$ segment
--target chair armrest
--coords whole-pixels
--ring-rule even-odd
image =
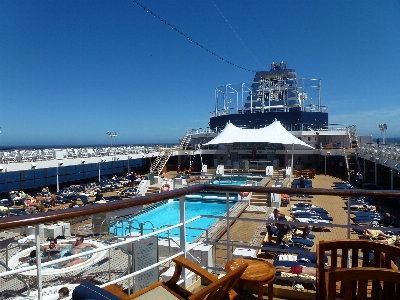
[[[173,259],[176,265],[175,267],[175,271],[171,279],[166,282],[167,285],[174,285],[179,281],[181,272],[182,272],[182,268],[185,268],[193,272],[202,277],[202,279],[205,279],[207,284],[217,281],[218,279],[217,277],[207,271],[197,264],[181,256],[180,256]]]

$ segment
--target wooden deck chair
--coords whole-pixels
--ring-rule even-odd
[[[165,299],[188,299],[192,300],[201,299],[213,300],[228,299],[233,299],[238,295],[232,288],[237,282],[247,267],[247,264],[244,264],[219,279],[200,266],[182,257],[177,257],[173,260],[176,264],[175,271],[172,277],[169,281],[165,282],[160,281],[145,288],[131,295],[123,297],[121,295],[121,290],[115,293],[115,286],[106,286],[104,289],[118,295],[122,299],[138,299],[142,300]],[[209,284],[200,290],[193,293],[183,288],[176,283],[180,280],[180,278],[183,268],[185,268],[200,276],[203,284]]]
[[[320,300],[326,299],[327,291],[327,286],[330,286],[328,279],[327,271],[331,268],[335,269],[342,268],[373,267],[375,271],[384,268],[397,270],[396,266],[392,261],[400,256],[400,251],[399,247],[389,245],[367,240],[347,240],[321,241],[317,246],[317,299]],[[325,256],[330,256],[330,260],[329,267],[325,266]],[[340,285],[340,290],[342,294],[344,291],[343,285]],[[373,286],[378,284],[377,282],[373,282]],[[353,290],[355,289],[355,285],[353,283]]]
[[[366,268],[361,267],[357,268],[341,268],[329,270],[328,276],[329,278],[328,295],[327,299],[330,300],[338,299],[336,293],[336,282],[341,281],[344,286],[344,300],[350,300],[355,298],[354,290],[353,288],[355,281],[357,284],[357,300],[362,300],[367,299],[368,294],[370,293],[370,299],[399,299],[400,295],[400,272],[396,270],[386,269],[380,269],[368,267]],[[371,291],[369,291],[370,286],[369,284],[371,280],[373,282]]]

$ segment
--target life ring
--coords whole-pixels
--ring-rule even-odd
[[[283,203],[290,203],[290,196],[286,194],[281,194],[281,199]]]
[[[249,196],[250,193],[248,192],[239,192],[239,193],[241,197],[245,197]]]
[[[165,183],[165,184],[161,186],[160,190],[162,191],[160,192],[168,192],[170,189],[170,185],[167,183]]]

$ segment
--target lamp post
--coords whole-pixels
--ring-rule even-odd
[[[110,143],[112,148],[113,144],[113,137],[116,137],[117,135],[117,134],[115,131],[114,133],[110,132],[106,132],[106,135],[110,136]]]
[[[291,160],[291,164],[290,177],[291,175],[290,180],[292,179],[292,175],[294,174],[293,169],[293,161],[294,157],[293,159],[294,151],[294,143],[292,143],[292,147]]]
[[[327,152],[325,156],[325,177],[327,173],[327,156],[330,155],[330,152]]]
[[[130,172],[130,158],[131,158],[128,154],[128,175]]]
[[[63,165],[63,161],[57,161],[56,172],[56,182],[57,192],[59,192],[59,171],[58,173],[59,166]]]
[[[382,132],[382,143],[385,144],[386,131],[388,127],[387,128],[387,124],[383,123],[385,124],[379,124],[379,128]]]
[[[98,163],[98,180],[100,183],[101,179],[101,162],[104,162],[105,160],[106,159],[102,158],[101,159]]]

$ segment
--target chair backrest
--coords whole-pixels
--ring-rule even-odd
[[[241,265],[216,281],[208,285],[199,291],[195,293],[188,298],[191,300],[202,299],[213,300],[230,299],[229,294],[230,291],[240,278],[244,272],[248,265],[247,263]]]
[[[321,241],[317,246],[317,299],[320,300],[324,299],[327,293],[326,289],[327,281],[326,269],[324,261],[325,256],[330,256],[330,261],[329,268],[346,268],[367,267],[392,269],[396,269],[393,260],[398,258],[400,254],[400,251],[398,247],[367,240],[337,240],[335,241]],[[343,291],[342,285],[339,290]]]
[[[367,299],[367,294],[369,287],[368,283],[372,280],[372,288],[370,291],[371,295],[371,299],[399,299],[400,293],[399,289],[400,287],[400,272],[396,270],[359,267],[360,268],[350,268],[330,269],[328,274],[329,274],[328,300],[332,300],[336,299],[336,283],[341,281],[344,286],[344,300],[349,300],[354,299],[356,289],[357,291],[357,299],[360,300]],[[357,285],[355,290],[354,283],[358,284]]]

